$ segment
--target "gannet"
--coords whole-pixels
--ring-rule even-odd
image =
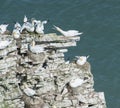
[[[23,21],[24,23],[28,21],[27,17],[26,16],[25,14]]]
[[[5,40],[0,40],[0,50],[5,48],[11,44],[12,42],[13,41]]]
[[[22,32],[24,29],[29,32],[34,32],[34,27],[35,29],[34,24],[34,20],[32,20],[32,23],[28,22],[26,15],[24,18],[24,23],[21,28],[20,32]]]
[[[40,22],[42,21],[37,21],[36,24],[35,32],[39,34],[44,34],[44,24],[48,23],[46,22],[48,21],[44,21]]]
[[[35,91],[27,86],[28,85],[24,83],[25,90],[24,88],[23,91],[26,95],[31,97],[35,95],[37,93]]]
[[[18,28],[14,28],[16,29],[13,29],[12,35],[15,39],[19,39],[20,37],[20,29]]]
[[[69,83],[69,85],[73,88],[75,88],[82,85],[85,81],[84,80],[79,78],[74,78],[76,79],[72,79]]]
[[[76,56],[76,58],[79,59],[75,62],[79,65],[84,65],[89,57],[90,56]]]
[[[28,49],[33,53],[39,54],[40,53],[46,51],[43,49],[45,48],[39,45],[34,45],[36,44],[34,40],[33,40],[31,44],[28,45]]]
[[[71,30],[65,31],[58,27],[54,25],[54,28],[62,34],[62,35],[67,36],[77,36],[83,34],[83,33],[76,30]]]
[[[1,24],[0,27],[0,34],[4,34],[7,30],[7,28],[9,24]]]
[[[15,29],[17,29],[21,30],[21,26],[20,23],[16,22],[14,26]]]

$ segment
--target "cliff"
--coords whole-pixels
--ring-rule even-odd
[[[12,42],[7,48],[0,50],[0,108],[106,108],[105,98],[104,97],[104,93],[102,92],[95,92],[94,88],[93,87],[94,85],[93,76],[91,72],[91,67],[89,63],[87,62],[83,65],[81,66],[76,64],[75,60],[70,62],[64,60],[64,53],[68,51],[66,47],[76,46],[76,42],[80,40],[80,36],[70,37],[59,36],[54,33],[49,33],[51,34],[47,34],[39,36],[35,34],[22,34],[21,38],[22,39],[16,40],[10,35],[6,35],[2,36],[4,40],[8,39],[12,41]],[[33,41],[31,40],[35,40],[36,44],[41,46],[45,48],[45,51],[40,53],[36,54],[30,51],[29,50],[29,44]],[[27,96],[25,91],[27,87],[33,90],[33,96],[30,92]],[[76,84],[80,81],[84,81],[82,83]]]

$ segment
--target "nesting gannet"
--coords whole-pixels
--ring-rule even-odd
[[[79,78],[74,78],[76,79],[72,79],[69,83],[69,85],[73,88],[75,88],[82,85],[85,81],[84,80]]]
[[[0,27],[0,34],[4,34],[7,30],[7,28],[9,24],[1,24]]]
[[[76,56],[76,58],[79,59],[75,62],[79,65],[84,65],[86,62],[89,56]]]
[[[29,32],[34,32],[35,27],[34,26],[34,20],[32,20],[32,23],[28,22],[26,15],[24,18],[24,23],[21,28],[20,32],[22,32],[24,29]]]
[[[10,45],[12,41],[6,40],[0,40],[0,50],[5,48]]]
[[[48,21],[44,21],[40,22],[42,21],[37,21],[36,24],[35,32],[39,34],[44,34],[44,24],[48,23],[46,22]]]
[[[39,54],[40,53],[46,51],[43,49],[45,48],[39,45],[35,45],[35,41],[33,40],[31,44],[28,45],[28,49],[33,53]]]
[[[24,83],[25,90],[24,88],[23,91],[26,95],[31,97],[35,95],[37,93],[35,91],[27,86],[28,85]]]
[[[17,21],[14,26],[14,28],[12,32],[12,36],[16,39],[19,39],[20,38],[20,34],[21,26]]]
[[[71,30],[65,31],[58,27],[54,25],[54,28],[62,34],[62,35],[67,36],[77,36],[83,34],[83,33],[76,30]]]
[[[13,29],[12,35],[15,39],[19,39],[20,37],[20,29],[18,28],[14,28],[16,29]]]
[[[14,26],[15,29],[17,29],[21,30],[21,27],[20,23],[16,22],[16,24]]]

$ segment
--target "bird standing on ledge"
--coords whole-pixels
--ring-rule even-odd
[[[0,27],[0,34],[4,34],[7,30],[7,28],[9,24],[1,24]]]
[[[20,32],[22,33],[24,29],[25,30],[28,32],[34,32],[35,29],[34,24],[35,23],[33,19],[31,23],[27,21],[29,20],[27,18],[25,15],[23,21],[24,23],[21,28]]]
[[[79,65],[84,65],[89,57],[90,56],[76,56],[76,58],[79,59],[75,62]]]
[[[62,35],[67,36],[77,36],[83,34],[83,33],[76,30],[71,30],[65,31],[58,27],[54,25],[54,28],[62,34]]]

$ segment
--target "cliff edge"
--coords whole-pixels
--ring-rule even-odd
[[[66,47],[76,46],[76,42],[80,40],[79,36],[70,37],[66,37],[59,35],[59,36],[54,33],[49,33],[51,34],[46,34],[39,36],[36,34],[21,34],[21,39],[16,40],[10,35],[4,35],[3,40],[9,39],[12,43],[4,49],[0,50],[0,108],[106,108],[106,104],[104,94],[103,92],[95,92],[93,87],[94,85],[93,76],[91,72],[91,68],[90,63],[87,62],[83,65],[77,65],[76,60],[69,62],[70,61],[65,61],[64,57],[64,53],[68,51]],[[36,45],[44,47],[44,51],[37,53],[32,52],[30,45],[34,39]]]

